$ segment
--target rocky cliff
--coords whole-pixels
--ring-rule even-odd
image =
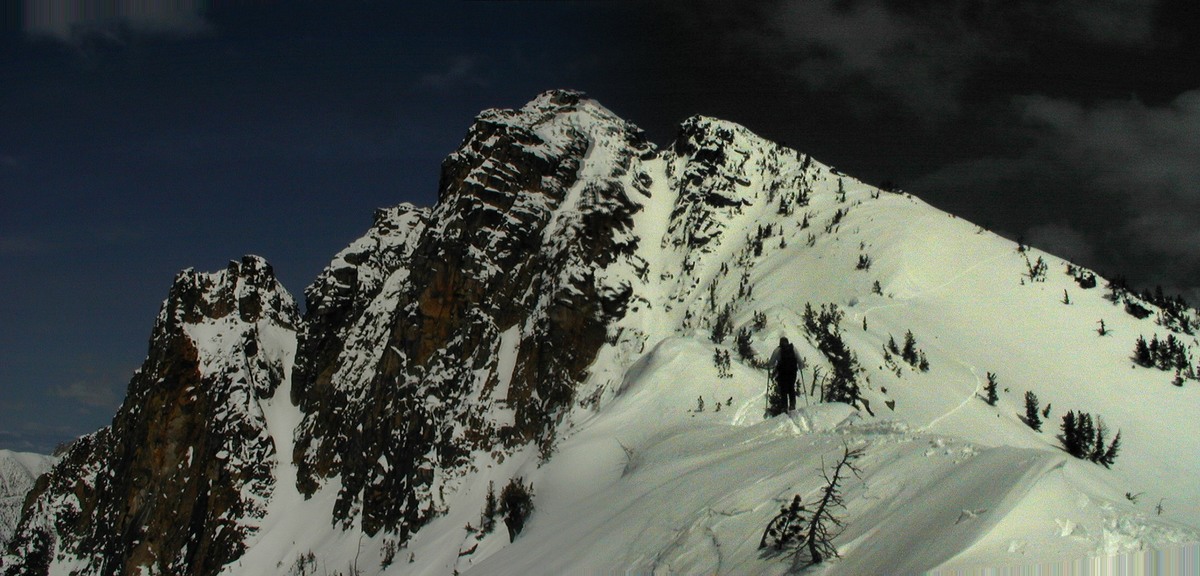
[[[129,384],[127,395],[111,426],[77,441],[50,473],[40,478],[26,501],[23,518],[3,567],[5,574],[45,574],[51,562],[72,566],[71,573],[105,575],[131,574],[143,569],[162,574],[212,574],[244,551],[244,541],[274,489],[273,465],[278,456],[266,427],[263,406],[274,397],[290,372],[295,330],[301,325],[297,308],[263,259],[248,256],[213,275],[187,270],[177,276],[153,328],[148,356]]]
[[[906,560],[914,572],[935,568],[963,551],[1025,550],[984,535],[1026,531],[1013,515],[1046,509],[1038,499],[1102,503],[1054,512],[1071,549],[1178,541],[1192,533],[1145,520],[1111,497],[1112,487],[1200,496],[1185,474],[1158,480],[1070,466],[1052,442],[1018,418],[1021,391],[1034,390],[1058,407],[1104,411],[1125,434],[1134,470],[1177,466],[1158,441],[1186,421],[1192,388],[1155,419],[1128,410],[1129,378],[1148,391],[1158,375],[1126,366],[1134,334],[1178,332],[1193,324],[1124,317],[1117,300],[1152,305],[1125,293],[1105,299],[1076,280],[1080,269],[998,237],[902,194],[885,193],[726,121],[700,116],[684,120],[673,144],[659,149],[635,127],[579,92],[550,91],[518,109],[483,111],[443,164],[436,206],[380,208],[369,230],[337,255],[306,291],[303,319],[264,261],[250,256],[212,275],[186,271],[178,275],[154,327],[148,356],[111,426],[84,438],[34,487],[3,565],[2,574],[313,574],[320,554],[325,572],[443,574],[476,566],[483,573],[644,571],[779,573],[752,545],[776,504],[819,489],[806,478],[833,446],[866,445],[873,484],[851,489],[856,527],[896,521],[893,499],[901,494],[923,531],[889,533],[892,550],[936,550]],[[781,335],[791,338],[806,359],[810,390],[843,359],[880,419],[868,421],[848,405],[824,405],[764,422],[761,362]],[[537,479],[539,514],[527,528],[537,536],[513,542],[482,529],[487,491],[522,476]],[[898,363],[886,343],[916,331],[933,370]],[[930,457],[932,468],[972,489],[911,494]],[[979,401],[983,374],[999,370],[1014,391],[996,407]],[[896,565],[883,547],[844,573],[876,573]],[[1121,335],[1092,342],[1097,317]],[[1092,396],[1066,385],[1086,373]],[[1033,310],[1026,324],[1009,322],[1012,310]],[[1046,260],[1069,271],[1046,280]],[[884,536],[855,528],[849,534],[862,540]],[[813,329],[815,304],[825,325]]]
[[[607,285],[600,274],[610,263],[631,253],[630,218],[639,206],[626,185],[629,165],[638,154],[654,154],[639,130],[577,93],[551,91],[519,110],[490,110],[478,116],[460,147],[443,162],[438,204],[430,211],[404,207],[380,213],[372,230],[340,255],[307,292],[308,313],[293,390],[305,413],[296,448],[301,490],[310,493],[330,476],[341,480],[335,519],[348,525],[359,516],[367,534],[394,530],[402,541],[445,507],[445,482],[472,467],[472,451],[502,451],[533,441],[546,455],[552,450],[556,426],[576,399],[576,391],[605,336],[608,323],[621,315],[629,295],[627,287]]]

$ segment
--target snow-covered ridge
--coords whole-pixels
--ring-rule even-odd
[[[517,110],[485,110],[444,165],[437,206],[381,209],[368,233],[338,254],[307,291],[308,317],[244,315],[243,301],[282,311],[288,299],[242,288],[241,274],[184,274],[180,295],[196,286],[201,295],[161,321],[178,323],[201,374],[231,391],[213,422],[234,422],[211,440],[246,434],[232,462],[265,461],[274,484],[239,483],[253,512],[228,525],[243,528],[244,553],[223,567],[205,566],[186,573],[309,573],[317,567],[368,574],[546,574],[602,572],[781,574],[793,569],[792,557],[761,552],[757,544],[769,519],[798,493],[809,503],[822,489],[822,471],[845,447],[862,448],[861,475],[846,483],[845,531],[833,541],[843,558],[822,564],[814,574],[918,573],[1014,566],[1159,549],[1197,542],[1200,529],[1200,435],[1190,434],[1200,391],[1187,366],[1176,375],[1131,359],[1137,340],[1181,343],[1197,351],[1196,314],[1106,287],[1106,280],[1034,248],[1022,247],[904,194],[879,190],[736,124],[701,116],[686,120],[675,143],[659,149],[628,123],[580,93],[553,90]],[[854,407],[808,397],[794,414],[766,418],[763,361],[785,335],[804,357],[807,390],[835,364],[806,322],[808,307],[838,312],[832,328],[855,359],[862,401]],[[1121,451],[1112,469],[1068,455],[1055,434],[1067,410],[1095,415],[1121,437]],[[535,509],[519,536],[480,530],[486,495],[518,478],[533,488]],[[888,350],[909,333],[927,369]],[[1041,432],[1026,424],[1026,392],[1040,399]],[[990,374],[999,381],[995,406],[984,401]],[[254,260],[236,269],[261,270]]]
[[[51,456],[31,453],[14,452],[7,450],[0,450],[0,548],[10,540],[20,518],[21,511],[26,495],[33,486],[36,479],[51,468],[58,459]]]

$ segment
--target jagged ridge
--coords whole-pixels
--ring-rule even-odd
[[[190,573],[250,570],[231,563],[249,545],[245,562],[258,567],[279,567],[312,546],[350,556],[381,554],[398,543],[416,551],[414,571],[443,572],[478,562],[484,572],[518,572],[553,555],[562,570],[616,566],[649,570],[672,558],[695,571],[766,570],[741,548],[706,564],[700,547],[731,537],[737,539],[754,527],[760,501],[786,496],[823,449],[850,437],[886,465],[871,476],[887,486],[910,473],[922,457],[921,444],[945,445],[938,433],[964,426],[970,442],[990,442],[972,423],[994,421],[1008,446],[989,453],[969,475],[972,484],[988,477],[987,462],[1038,462],[1030,474],[1014,473],[1017,494],[996,510],[1020,510],[1015,499],[1065,465],[1017,420],[974,403],[980,371],[1005,367],[1004,376],[1043,395],[1095,411],[1090,401],[1120,424],[1127,421],[1108,398],[1085,400],[1054,386],[1067,371],[1037,351],[1056,346],[1078,348],[1045,330],[1020,336],[1036,343],[1028,348],[987,346],[977,326],[987,325],[1001,343],[1016,333],[1006,325],[994,325],[1006,310],[1033,307],[1046,315],[1045,294],[1057,301],[1061,282],[1011,288],[1023,276],[1026,264],[1013,245],[902,194],[886,194],[728,122],[695,116],[682,124],[676,143],[663,150],[645,141],[641,131],[577,92],[549,91],[521,109],[484,111],[443,167],[438,204],[430,210],[404,205],[378,212],[370,231],[339,254],[306,292],[306,320],[278,312],[267,321],[280,335],[301,329],[290,390],[285,385],[289,360],[287,338],[274,338],[280,360],[256,371],[238,369],[265,346],[240,346],[245,323],[238,283],[188,273],[179,292],[191,303],[168,315],[197,348],[157,338],[146,365],[184,382],[195,372],[216,377],[212,405],[244,403],[207,440],[238,436],[232,461],[263,464],[239,475],[217,470],[242,491],[230,514],[207,514],[197,506],[193,522],[156,542],[156,550],[189,550],[188,554],[153,553],[135,536],[93,536],[86,546],[75,545],[81,517],[134,525],[117,511],[91,510],[90,505],[148,492],[140,485],[110,483],[100,495],[101,461],[118,457],[117,446],[170,444],[170,438],[140,432],[172,417],[150,417],[135,407],[158,404],[163,382],[149,382],[140,373],[114,426],[82,441],[40,490],[14,553],[52,550],[87,567],[85,573],[109,573],[138,563]],[[753,361],[735,362],[728,381],[711,370],[712,352],[732,351],[713,329],[746,330],[753,354],[766,355],[781,334],[796,342],[815,367],[829,362],[801,327],[803,303],[837,303],[849,312],[847,346],[861,358],[865,398],[896,421],[857,426],[838,406],[820,408],[786,423],[760,422],[762,381]],[[523,540],[507,551],[497,537],[462,532],[463,523],[475,522],[483,500],[480,485],[527,473],[561,491],[576,467],[608,482],[594,492],[624,503],[592,523],[563,524],[574,509],[552,498],[545,523],[529,528],[553,550]],[[678,470],[665,462],[682,453],[690,463],[709,462],[690,434],[697,431],[696,394],[728,395],[727,410],[700,432],[699,446],[762,469],[764,460],[746,447],[764,443],[767,452],[805,464],[738,485],[759,500],[720,498],[737,511],[733,537],[714,521],[715,483],[702,490],[633,491],[635,479],[661,482]],[[253,534],[281,464],[254,405],[288,395],[302,410],[293,456],[298,490],[312,499],[301,522],[334,524],[292,537],[292,548]],[[893,367],[880,355],[888,335],[916,326],[935,368],[928,376]],[[941,530],[938,552],[912,558],[905,566],[925,570],[950,560],[972,543]],[[1115,344],[1075,351],[1083,361],[1127,377]],[[672,514],[691,528],[667,532],[643,523],[666,508],[662,499],[670,491]],[[631,442],[620,477],[613,479],[601,444]],[[968,444],[939,466],[948,476],[982,449]],[[249,298],[246,310],[282,310],[286,298]],[[618,519],[640,523],[637,542],[607,527]],[[979,313],[944,295],[951,287],[976,295]],[[155,480],[166,493],[197,478],[195,472]],[[887,555],[865,554],[847,566],[889,567]],[[632,456],[642,451],[661,457],[642,474]],[[689,478],[728,474],[699,464],[687,470]],[[351,553],[333,535],[362,531]],[[1154,441],[1127,435],[1131,449],[1147,450]],[[855,258],[870,253],[875,268],[856,271]],[[1141,330],[1134,320],[1109,321],[1123,331]],[[1076,317],[1056,310],[1048,316],[1071,326]],[[1147,528],[1144,533],[1172,539],[1179,533]],[[297,519],[279,510],[274,527]],[[840,413],[836,426],[815,424]]]
[[[51,560],[79,566],[78,574],[110,575],[136,573],[142,566],[156,573],[211,574],[243,553],[246,541],[272,492],[275,452],[260,405],[274,396],[291,368],[294,333],[300,322],[297,308],[263,259],[249,256],[212,275],[185,270],[177,276],[157,318],[150,341],[148,357],[129,384],[126,399],[110,426],[77,441],[53,471],[39,479],[27,502],[10,556],[5,557],[5,574],[44,574]]]

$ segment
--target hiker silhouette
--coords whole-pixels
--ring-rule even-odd
[[[774,394],[768,394],[769,401],[768,415],[772,416],[788,411],[795,410],[797,395],[796,383],[799,361],[797,352],[795,348],[786,337],[781,337],[779,345],[772,355],[768,363],[769,376],[774,386]]]

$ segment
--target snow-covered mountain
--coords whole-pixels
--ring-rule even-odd
[[[1177,300],[1128,291],[1054,256],[1011,242],[902,193],[882,191],[728,122],[701,116],[686,120],[672,146],[659,149],[631,124],[579,93],[553,90],[517,110],[485,110],[443,165],[437,205],[380,209],[367,233],[342,251],[307,290],[303,320],[265,262],[250,256],[217,274],[181,273],[162,309],[147,358],[112,426],[79,442],[38,488],[2,565],[3,574],[261,574],[552,574],[586,572],[783,574],[800,558],[758,549],[765,526],[797,493],[808,503],[821,494],[823,474],[846,448],[862,449],[861,474],[845,480],[844,530],[833,541],[842,557],[811,569],[828,574],[909,573],[1050,562],[1173,547],[1200,540],[1200,434],[1195,434],[1197,314]],[[798,345],[809,395],[794,414],[766,418],[763,362],[783,335]],[[1067,411],[1104,421],[1108,442],[1121,433],[1112,468],[1067,454],[1056,435]],[[512,483],[527,487],[535,510],[512,542],[506,529],[485,530],[488,495]],[[820,401],[820,389],[836,381],[861,391],[856,405]],[[1027,425],[1026,392],[1037,397],[1041,432]],[[985,401],[988,379],[998,382],[995,406]]]
[[[37,478],[50,469],[58,461],[55,457],[39,454],[15,452],[7,450],[0,450],[0,547],[4,546],[11,538],[21,515],[21,509],[27,494],[32,489]]]

